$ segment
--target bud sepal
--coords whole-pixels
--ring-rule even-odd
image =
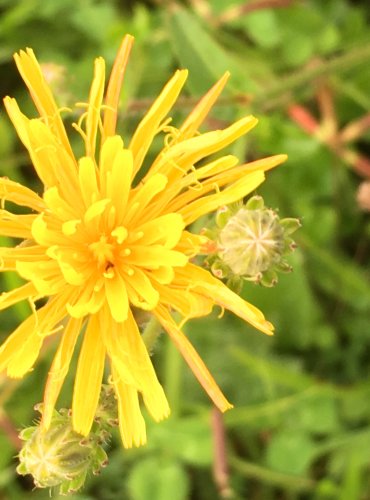
[[[114,390],[111,386],[103,385],[93,427],[89,435],[85,437],[73,431],[71,411],[64,409],[58,411],[54,410],[50,425],[46,430],[39,422],[35,425],[22,430],[19,436],[24,443],[19,455],[19,464],[16,471],[21,475],[31,474],[36,487],[41,488],[59,487],[59,494],[64,495],[78,491],[84,484],[88,473],[99,474],[101,469],[108,464],[108,458],[104,448],[111,436],[109,429],[117,424],[117,406],[115,401]],[[43,405],[39,404],[34,407],[39,413],[43,414]]]
[[[227,285],[235,291],[240,291],[244,280],[256,282],[268,287],[274,286],[278,280],[278,272],[289,272],[293,269],[284,258],[295,249],[296,245],[291,236],[301,225],[300,220],[293,218],[287,218],[281,219],[276,211],[265,207],[263,197],[254,195],[246,204],[238,203],[219,209],[216,218],[217,227],[206,231],[206,236],[212,241],[204,248],[213,249],[208,254],[205,262],[215,276],[226,281]]]

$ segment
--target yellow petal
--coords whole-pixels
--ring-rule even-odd
[[[214,379],[190,342],[177,326],[166,309],[160,305],[154,312],[154,314],[167,332],[200,383],[216,406],[223,412],[233,407],[227,400],[221,391]]]
[[[107,138],[102,146],[100,150],[99,166],[100,178],[100,190],[103,197],[107,197],[107,189],[106,182],[113,165],[114,161],[116,157],[123,148],[123,139],[119,136],[113,136]]]
[[[130,224],[133,225],[137,224],[139,220],[142,221],[148,220],[148,214],[150,213],[146,208],[156,195],[162,192],[166,188],[168,181],[167,177],[161,174],[155,174],[148,178],[145,182],[141,182],[137,188],[131,192],[129,203],[129,207],[125,215],[124,220],[126,225]]]
[[[54,295],[55,294],[66,288],[66,283],[61,273],[57,262],[51,260],[27,261],[16,260],[15,269],[21,277],[32,282],[37,291],[37,295],[42,296]]]
[[[230,76],[230,72],[226,72],[216,84],[208,91],[191,112],[184,122],[180,129],[181,134],[180,135],[181,140],[192,137],[197,131],[210,111],[227,82]]]
[[[174,277],[174,268],[171,266],[162,266],[157,269],[150,270],[146,270],[145,272],[149,279],[157,282],[163,284],[167,284],[171,283]]]
[[[65,235],[61,231],[49,229],[48,222],[54,222],[51,218],[44,215],[46,214],[42,213],[36,216],[33,216],[32,227],[32,236],[36,242],[45,247],[51,247],[57,245],[62,245],[60,246],[68,245],[69,241]]]
[[[232,291],[218,279],[214,277],[207,271],[199,267],[189,263],[185,268],[178,268],[176,273],[178,278],[182,277],[183,283],[188,283],[191,289],[205,295],[213,300],[218,305],[229,310],[249,323],[256,328],[268,335],[272,335],[274,329],[272,324],[266,320],[262,312],[257,308],[243,299]]]
[[[22,185],[16,182],[10,180],[4,177],[0,177],[0,199],[10,201],[18,205],[25,206],[37,211],[41,211],[45,209],[45,204],[43,200],[33,191]]]
[[[112,363],[112,381],[116,394],[118,403],[119,428],[122,441],[125,448],[131,448],[134,446],[138,447],[146,443],[146,431],[145,422],[141,413],[138,397],[138,393],[135,388],[126,384],[119,378],[113,362]]]
[[[189,283],[182,287],[177,281],[175,272],[175,277],[170,286],[158,284],[156,286],[160,296],[160,303],[179,312],[185,318],[201,317],[210,314],[214,305],[213,299],[191,290]]]
[[[158,131],[159,125],[166,116],[174,104],[186,80],[188,74],[187,70],[178,70],[171,79],[165,86],[160,94],[139,124],[131,140],[129,147],[133,154],[134,160],[134,172],[137,172],[140,168],[147,152],[154,138]]]
[[[19,350],[22,350],[25,343],[35,327],[35,316],[30,316],[18,326],[16,330],[9,336],[1,346],[0,351],[0,372],[2,372],[8,367],[9,363]],[[27,370],[21,370],[26,372]]]
[[[0,247],[0,271],[16,270],[16,265],[17,261],[28,262],[37,262],[45,258],[45,250],[39,246],[29,246],[24,243],[14,248]]]
[[[190,204],[190,202],[203,196],[210,192],[215,190],[215,185],[219,188],[235,182],[240,179],[246,179],[253,173],[257,171],[263,172],[275,167],[285,161],[287,157],[286,155],[276,155],[232,168],[232,157],[225,157],[220,159],[219,167],[219,171],[213,170],[211,176],[199,183],[194,185],[197,187],[193,189],[190,182],[195,175],[199,178],[208,172],[201,173],[204,167],[200,168],[186,176],[179,183],[182,189],[177,189],[176,194],[185,188],[188,188],[176,197],[172,195],[173,201],[169,202],[165,211],[172,211],[176,212],[180,209]],[[216,167],[217,161],[212,163]]]
[[[148,353],[137,325],[131,311],[129,311],[128,319],[125,325],[125,329],[121,329],[120,341],[126,352],[130,352],[130,367],[137,381],[140,382],[143,399],[147,409],[155,421],[159,421],[169,416],[170,411],[167,400],[162,387],[159,383]]]
[[[182,177],[186,171],[190,170],[197,162],[206,157],[221,150],[249,131],[256,125],[258,121],[254,116],[250,115],[239,120],[223,130],[211,131],[178,143],[164,151],[153,164],[147,176],[149,176],[156,172],[160,172],[167,176],[171,176],[171,180],[177,177]]]
[[[14,56],[18,69],[22,77],[30,92],[32,98],[40,114],[63,146],[72,159],[73,155],[58,108],[55,102],[51,91],[43,75],[40,67],[32,49],[27,48],[26,51],[22,51]]]
[[[76,219],[80,214],[75,209],[76,207],[71,205],[64,200],[61,196],[57,187],[53,186],[45,191],[43,197],[44,201],[49,209],[55,213],[58,217],[60,219],[64,221],[68,221],[72,219]]]
[[[90,90],[86,122],[86,154],[92,158],[95,156],[96,140],[98,128],[101,118],[100,113],[104,91],[105,75],[105,62],[103,58],[100,57],[95,60],[94,69],[94,75]]]
[[[131,311],[129,310],[128,317],[126,321],[122,323],[118,323],[111,319],[109,313],[105,312],[101,317],[102,331],[109,356],[116,371],[116,381],[119,380],[128,385],[132,386],[142,393],[145,405],[153,418],[158,422],[169,415],[169,406],[162,387],[159,383],[148,353],[143,341],[139,330]]]
[[[27,128],[27,125],[29,121],[29,118],[21,112],[17,103],[15,99],[8,96],[4,98],[4,103],[6,110],[13,125],[16,130],[21,141],[28,150],[30,147]]]
[[[28,122],[27,127],[30,145],[29,152],[34,166],[40,178],[47,187],[57,186],[61,195],[75,205],[81,205],[78,186],[78,180],[76,164],[74,159],[67,152],[65,148],[61,145],[48,127],[40,120],[33,119]]]
[[[110,199],[102,199],[98,201],[89,206],[85,214],[84,219],[85,224],[89,224],[87,223],[94,221],[94,226],[96,222],[93,220],[97,218],[105,212],[106,208],[110,203]]]
[[[200,253],[204,253],[202,250],[208,241],[207,237],[201,234],[193,234],[185,230],[182,234],[181,238],[175,249],[185,254],[189,257],[193,257]]]
[[[0,298],[0,310],[5,309],[19,302],[31,297],[35,300],[38,295],[38,293],[33,283],[26,283],[26,284],[9,292],[5,292],[1,293]]]
[[[41,347],[45,337],[52,335],[56,331],[55,326],[62,320],[66,313],[64,305],[68,297],[62,294],[49,300],[47,304],[35,312],[22,323],[18,327],[7,339],[0,348],[0,372],[7,368],[8,377],[16,378],[20,378],[24,376],[26,372],[30,370],[38,356]]]
[[[103,128],[104,134],[104,138],[114,135],[116,126],[120,93],[123,80],[127,64],[134,39],[131,35],[126,35],[123,40],[120,47],[113,66],[109,80],[106,95]]]
[[[79,356],[73,393],[72,412],[72,423],[75,431],[85,436],[89,435],[98,403],[100,392],[104,368],[105,354],[105,350],[99,325],[96,315],[90,317],[86,330]]]
[[[160,298],[157,290],[153,286],[151,281],[148,277],[144,272],[144,271],[137,267],[132,274],[125,276],[125,282],[133,288],[135,292],[135,299],[130,292],[130,288],[128,288],[128,294],[131,302],[135,302],[135,305],[147,310],[153,309],[157,304]],[[139,303],[136,302],[136,296],[138,297]]]
[[[152,219],[145,223],[135,228],[136,233],[143,233],[142,239],[146,245],[160,244],[169,249],[173,248],[178,243],[180,239],[185,225],[180,214],[174,213],[166,214],[156,218]],[[132,242],[131,238],[130,242]]]
[[[129,197],[131,185],[133,169],[133,159],[131,150],[121,148],[115,156],[111,166],[111,170],[107,175],[107,179],[106,196],[111,199],[112,203],[116,211],[116,219],[118,225],[124,220],[127,210],[127,204]]]
[[[95,290],[96,281],[96,277],[92,276],[89,280],[84,280],[81,287],[77,287],[75,300],[67,303],[66,307],[69,314],[75,318],[80,318],[90,314],[94,314],[98,312],[102,306],[105,300],[105,296],[103,290]]]
[[[54,407],[68,371],[78,336],[81,330],[82,320],[71,318],[68,322],[60,342],[48,375],[44,393],[44,402],[42,418],[42,427],[46,430],[48,429],[50,424]]]
[[[150,269],[155,269],[161,266],[182,266],[186,265],[188,258],[182,253],[169,249],[164,248],[162,245],[153,245],[149,246],[139,245],[134,245],[130,248],[131,252],[125,259],[125,261],[129,266],[133,265]]]
[[[264,181],[265,177],[262,171],[257,171],[252,173],[244,178],[240,179],[233,184],[222,191],[215,194],[206,196],[195,200],[177,211],[182,215],[186,225],[190,224],[201,217],[201,216],[216,210],[221,206],[230,204],[241,199],[254,190]]]
[[[3,236],[8,236],[16,238],[28,239],[32,239],[31,227],[33,223],[36,218],[36,215],[15,215],[8,212],[4,210],[0,210],[0,234]]]
[[[125,283],[119,273],[115,270],[113,277],[105,278],[105,287],[106,297],[113,319],[118,322],[124,322],[127,318],[129,305],[127,291]]]
[[[92,204],[97,201],[100,195],[98,187],[95,164],[91,157],[84,157],[79,160],[79,169],[78,173],[81,193],[85,206],[88,207]]]

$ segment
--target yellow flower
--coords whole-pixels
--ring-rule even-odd
[[[165,394],[157,378],[134,316],[135,309],[150,311],[173,341],[214,403],[223,411],[231,407],[195,350],[171,315],[171,311],[178,311],[183,319],[208,315],[215,304],[228,309],[263,332],[270,334],[273,328],[260,311],[232,292],[220,281],[191,261],[200,251],[206,239],[185,229],[201,216],[242,198],[264,181],[264,171],[284,161],[284,154],[242,165],[231,155],[205,162],[206,158],[224,148],[254,127],[257,121],[252,115],[243,118],[225,129],[199,134],[198,130],[228,79],[227,73],[205,95],[179,128],[168,127],[167,115],[176,100],[187,77],[187,70],[178,70],[164,88],[139,124],[127,146],[115,131],[120,90],[133,39],[126,35],[117,55],[104,96],[105,64],[102,58],[96,59],[86,112],[75,126],[85,142],[85,156],[77,160],[73,154],[59,110],[31,48],[16,54],[15,61],[40,115],[38,119],[30,119],[21,112],[15,100],[7,96],[3,102],[45,188],[42,197],[26,187],[6,178],[0,180],[1,199],[29,208],[30,214],[14,215],[2,207],[0,221],[0,234],[23,240],[17,247],[0,249],[1,271],[15,271],[26,281],[22,287],[0,295],[0,308],[4,309],[27,298],[32,306],[32,313],[5,341],[0,350],[0,370],[15,378],[23,377],[34,365],[44,340],[51,335],[61,337],[46,383],[42,424],[47,430],[55,403],[68,370],[78,337],[83,336],[75,378],[72,406],[73,429],[84,436],[90,432],[97,405],[106,359],[110,363],[111,380],[116,392],[122,441],[125,447],[138,446],[146,442],[145,424],[140,409],[139,392],[149,413],[157,421],[167,417],[170,411]],[[164,147],[146,172],[142,173],[143,162],[155,136],[163,130],[172,132],[166,135]],[[47,303],[36,309],[34,302],[47,297]]]

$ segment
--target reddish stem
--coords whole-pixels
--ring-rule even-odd
[[[220,497],[226,499],[232,497],[232,491],[229,484],[229,472],[227,460],[226,441],[225,431],[222,413],[215,406],[212,411],[212,429],[214,449],[213,475]]]
[[[21,450],[22,444],[22,443],[18,435],[18,433],[13,423],[9,417],[4,413],[3,412],[0,416],[0,428],[4,433],[17,451]]]
[[[308,109],[298,104],[294,104],[289,106],[288,110],[288,114],[291,119],[296,123],[306,132],[311,135],[315,133],[319,126],[319,124],[315,117],[308,111]]]

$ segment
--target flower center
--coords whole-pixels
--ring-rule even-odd
[[[103,267],[107,268],[113,266],[114,257],[114,253],[113,253],[115,246],[114,244],[110,243],[108,237],[105,235],[101,235],[98,241],[89,244],[89,248],[94,258],[97,262],[99,267]]]

